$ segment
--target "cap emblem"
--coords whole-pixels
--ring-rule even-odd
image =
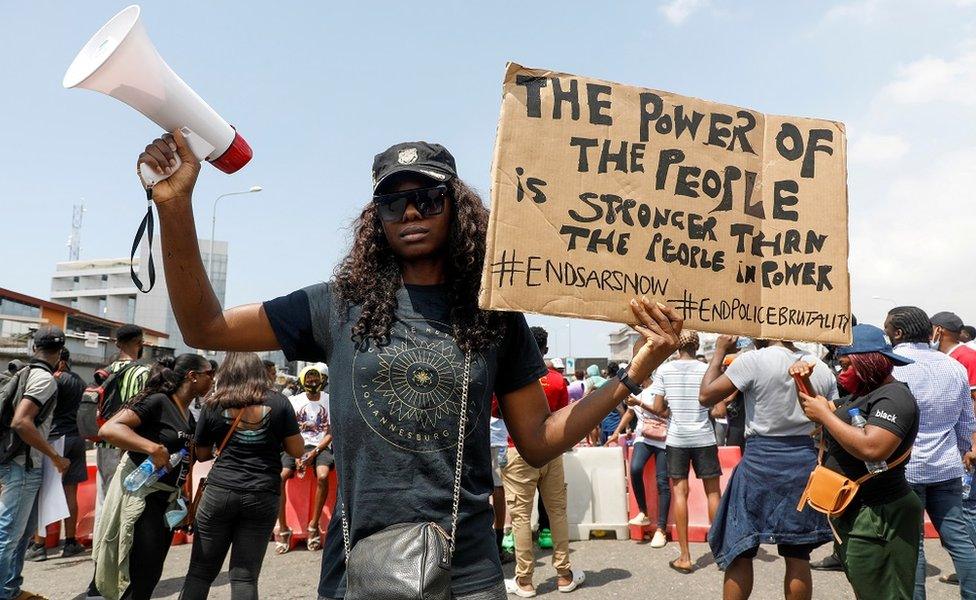
[[[402,165],[408,165],[412,164],[416,162],[418,158],[418,153],[416,148],[410,147],[399,151],[398,156],[398,163]]]

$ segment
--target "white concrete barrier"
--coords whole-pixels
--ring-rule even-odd
[[[593,532],[597,538],[612,531],[618,540],[629,539],[626,473],[624,457],[620,447],[603,448],[578,448],[564,454],[564,467],[567,486],[567,514],[570,540],[587,540]]]

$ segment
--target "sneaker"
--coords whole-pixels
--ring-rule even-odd
[[[629,525],[636,526],[647,526],[651,525],[651,521],[644,512],[639,512],[636,516],[628,521]]]
[[[553,542],[551,533],[551,529],[542,529],[539,533],[538,542],[540,549],[549,549],[553,548]]]
[[[502,542],[502,551],[513,552],[515,545],[514,539],[514,535],[513,531],[509,531],[504,534]]]
[[[813,562],[810,563],[810,568],[814,570],[823,571],[843,571],[843,566],[840,560],[835,553],[834,553],[819,561]]]
[[[525,589],[520,586],[515,578],[507,579],[505,581],[506,592],[513,595],[524,598],[529,598],[537,596],[535,588]]]
[[[69,541],[64,544],[61,554],[61,558],[67,558],[82,554],[85,550],[84,546],[76,541]]]
[[[653,548],[662,548],[666,546],[668,542],[666,534],[665,535],[664,530],[659,528],[655,532],[652,538],[650,545]]]
[[[46,549],[44,544],[39,545],[32,542],[29,545],[25,555],[25,560],[36,562],[44,562],[47,558]]]
[[[571,570],[572,580],[570,584],[558,586],[558,591],[562,593],[568,593],[573,591],[585,582],[585,573],[581,571],[579,572],[572,572]]]
[[[940,576],[939,579],[940,582],[951,585],[960,585],[957,574],[953,573],[948,575]]]

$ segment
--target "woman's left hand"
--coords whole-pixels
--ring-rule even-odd
[[[824,396],[810,396],[802,392],[798,392],[799,399],[805,415],[812,421],[822,425],[824,421],[832,412],[829,401]]]
[[[638,321],[633,327],[642,337],[635,346],[633,358],[629,366],[629,378],[638,383],[645,381],[655,369],[677,350],[679,336],[683,326],[683,320],[673,308],[660,303],[653,303],[646,296],[631,300],[631,308]]]

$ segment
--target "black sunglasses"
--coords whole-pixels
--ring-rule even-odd
[[[448,192],[446,185],[441,184],[434,187],[410,190],[374,196],[373,200],[376,205],[381,220],[388,223],[397,222],[402,220],[408,204],[412,203],[424,219],[443,212]]]

